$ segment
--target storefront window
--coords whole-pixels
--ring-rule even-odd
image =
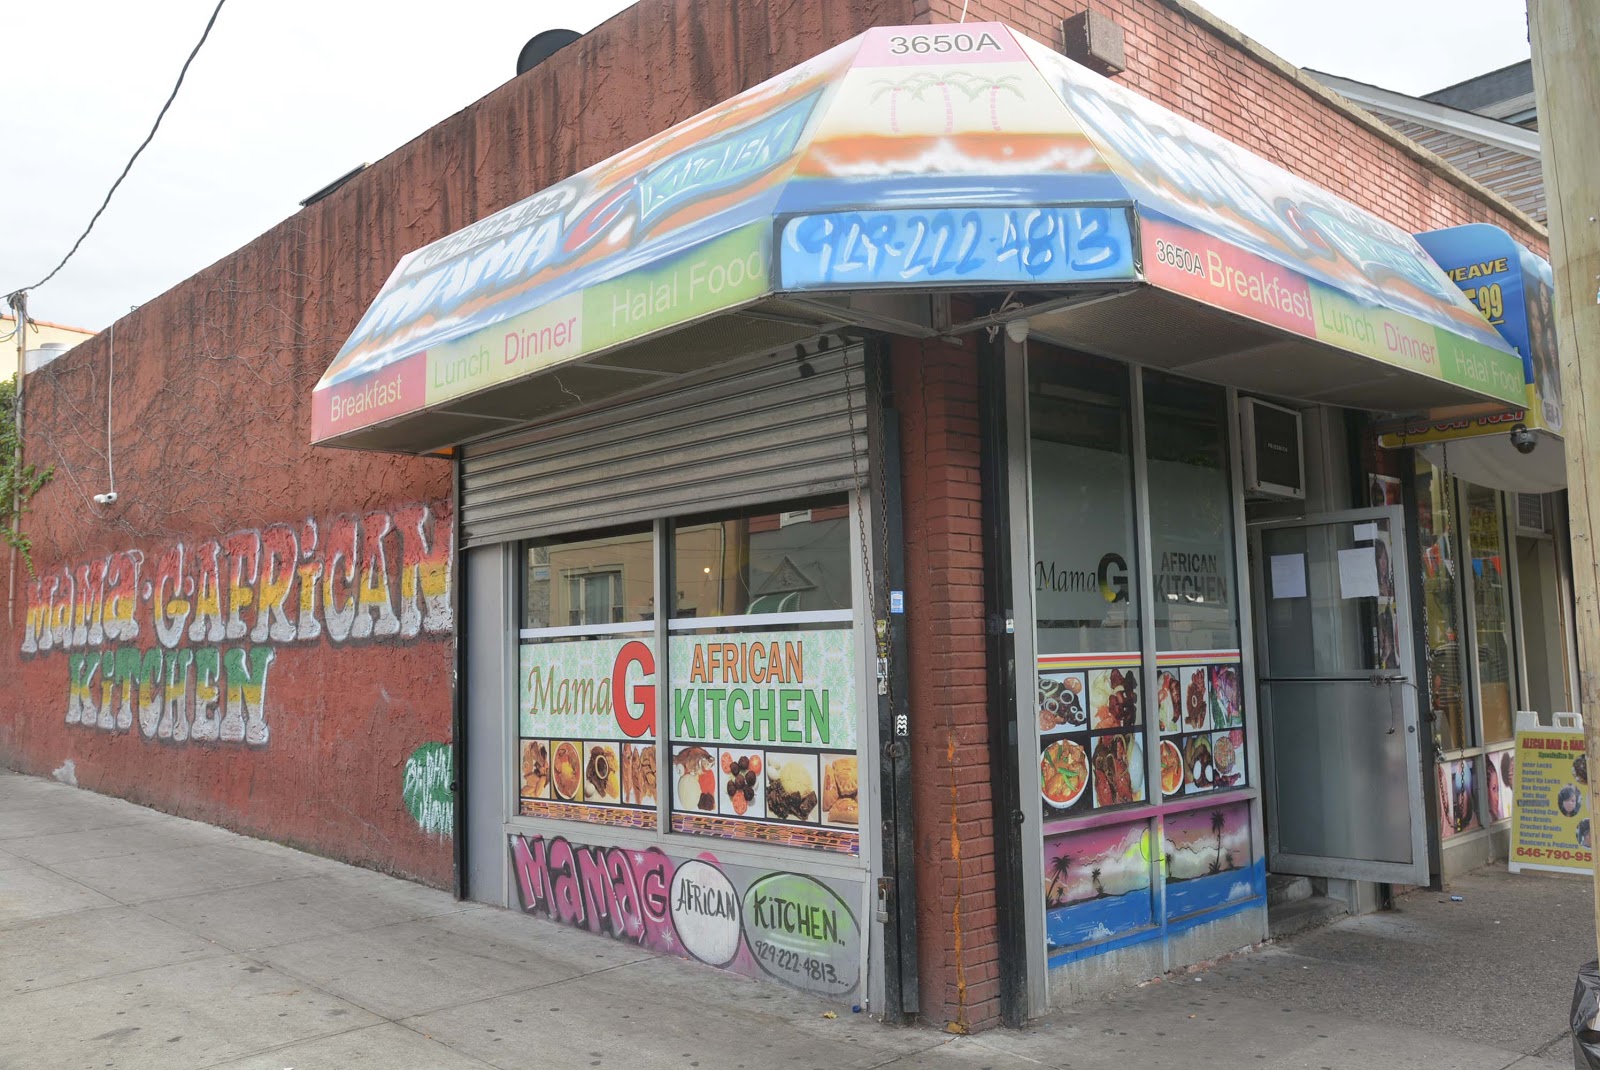
[[[1144,372],[1145,431],[1152,545],[1155,637],[1160,651],[1203,650],[1237,650],[1238,622],[1233,555],[1233,499],[1231,494],[1226,393],[1220,388],[1153,372]]]
[[[1093,357],[1055,353],[1030,363],[1030,407],[1034,574],[1036,598],[1036,650],[1040,655],[1130,652],[1139,650],[1139,634],[1131,418],[1131,392],[1128,367]]]
[[[762,507],[711,520],[697,519],[677,523],[673,537],[673,560],[676,591],[673,619],[771,613],[849,610],[851,602],[849,507],[842,497],[793,508]]]
[[[1416,462],[1416,517],[1421,553],[1423,606],[1429,703],[1437,746],[1448,751],[1472,746],[1474,732],[1468,712],[1464,651],[1465,633],[1461,616],[1461,595],[1457,561],[1458,544],[1455,537],[1456,483],[1419,455]]]
[[[608,534],[539,540],[526,545],[522,603],[523,628],[537,630],[648,621],[653,617],[654,565],[653,542],[650,528],[631,528]]]
[[[676,592],[670,642],[671,829],[675,832],[847,852],[859,850],[860,799],[854,633],[851,622],[851,540],[848,503],[843,497],[681,521],[674,526],[672,540]]]
[[[1472,575],[1471,583],[1476,665],[1484,744],[1491,744],[1511,740],[1517,692],[1514,670],[1514,641],[1509,610],[1509,575],[1501,494],[1488,488],[1463,484]]]
[[[519,676],[520,812],[525,815],[857,853],[863,796],[858,757],[857,648],[852,606],[852,561],[859,562],[845,495],[579,536],[525,543]],[[657,537],[675,581],[665,658],[658,658]]]
[[[1545,714],[1572,710],[1567,656],[1569,627],[1562,587],[1562,572],[1554,539],[1547,537],[1519,536],[1516,540],[1518,559],[1518,619],[1523,631],[1523,648],[1526,661],[1529,708]]]
[[[1038,693],[1036,703],[1043,819],[1043,872],[1047,944],[1054,963],[1194,923],[1265,879],[1251,846],[1251,802],[1208,796],[1248,785],[1228,395],[1220,388],[1048,347],[1029,345],[1030,467]],[[1141,620],[1141,582],[1148,577],[1152,615]],[[1149,546],[1140,546],[1140,504],[1147,510]],[[1143,469],[1134,436],[1143,421]]]
[[[601,824],[653,827],[657,816],[654,672],[654,540],[651,528],[639,527],[595,536],[538,540],[525,547],[519,656],[519,727],[520,813]]]
[[[1041,734],[1041,785],[1047,820],[1146,801],[1139,619],[1135,569],[1138,561],[1133,490],[1131,387],[1128,367],[1091,357],[1053,353],[1032,362],[1030,404],[1036,641],[1039,658],[1038,729]]]
[[[1143,385],[1154,614],[1157,667],[1155,705],[1159,733],[1164,796],[1179,797],[1245,785],[1246,748],[1234,558],[1233,500],[1230,476],[1227,396],[1223,389],[1146,370]]]

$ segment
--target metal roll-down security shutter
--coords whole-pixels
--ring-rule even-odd
[[[464,448],[461,465],[463,544],[472,546],[843,490],[866,478],[864,348],[856,346],[804,358],[769,357],[679,381],[663,392],[554,421]]]

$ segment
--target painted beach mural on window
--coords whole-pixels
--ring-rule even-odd
[[[1249,803],[1242,802],[1229,805],[1205,807],[1166,816],[1163,822],[1163,853],[1166,875],[1166,913],[1169,929],[1189,919],[1196,922],[1214,919],[1216,907],[1248,905],[1264,894],[1265,882],[1264,862],[1252,857]]]
[[[1151,845],[1148,821],[1092,829],[1046,838],[1044,856],[1047,947],[1053,951],[1101,943],[1150,929],[1155,920],[1151,891]]]

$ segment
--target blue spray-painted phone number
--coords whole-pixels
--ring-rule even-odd
[[[1130,232],[1126,209],[1100,207],[982,208],[923,211],[838,212],[794,217],[784,227],[780,269],[784,289],[837,288],[852,286],[981,283],[1046,283],[1134,277]]]

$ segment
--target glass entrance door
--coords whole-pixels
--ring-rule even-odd
[[[1251,532],[1268,805],[1268,863],[1275,872],[1424,885],[1429,879],[1403,522],[1398,507],[1383,507],[1259,524]]]

